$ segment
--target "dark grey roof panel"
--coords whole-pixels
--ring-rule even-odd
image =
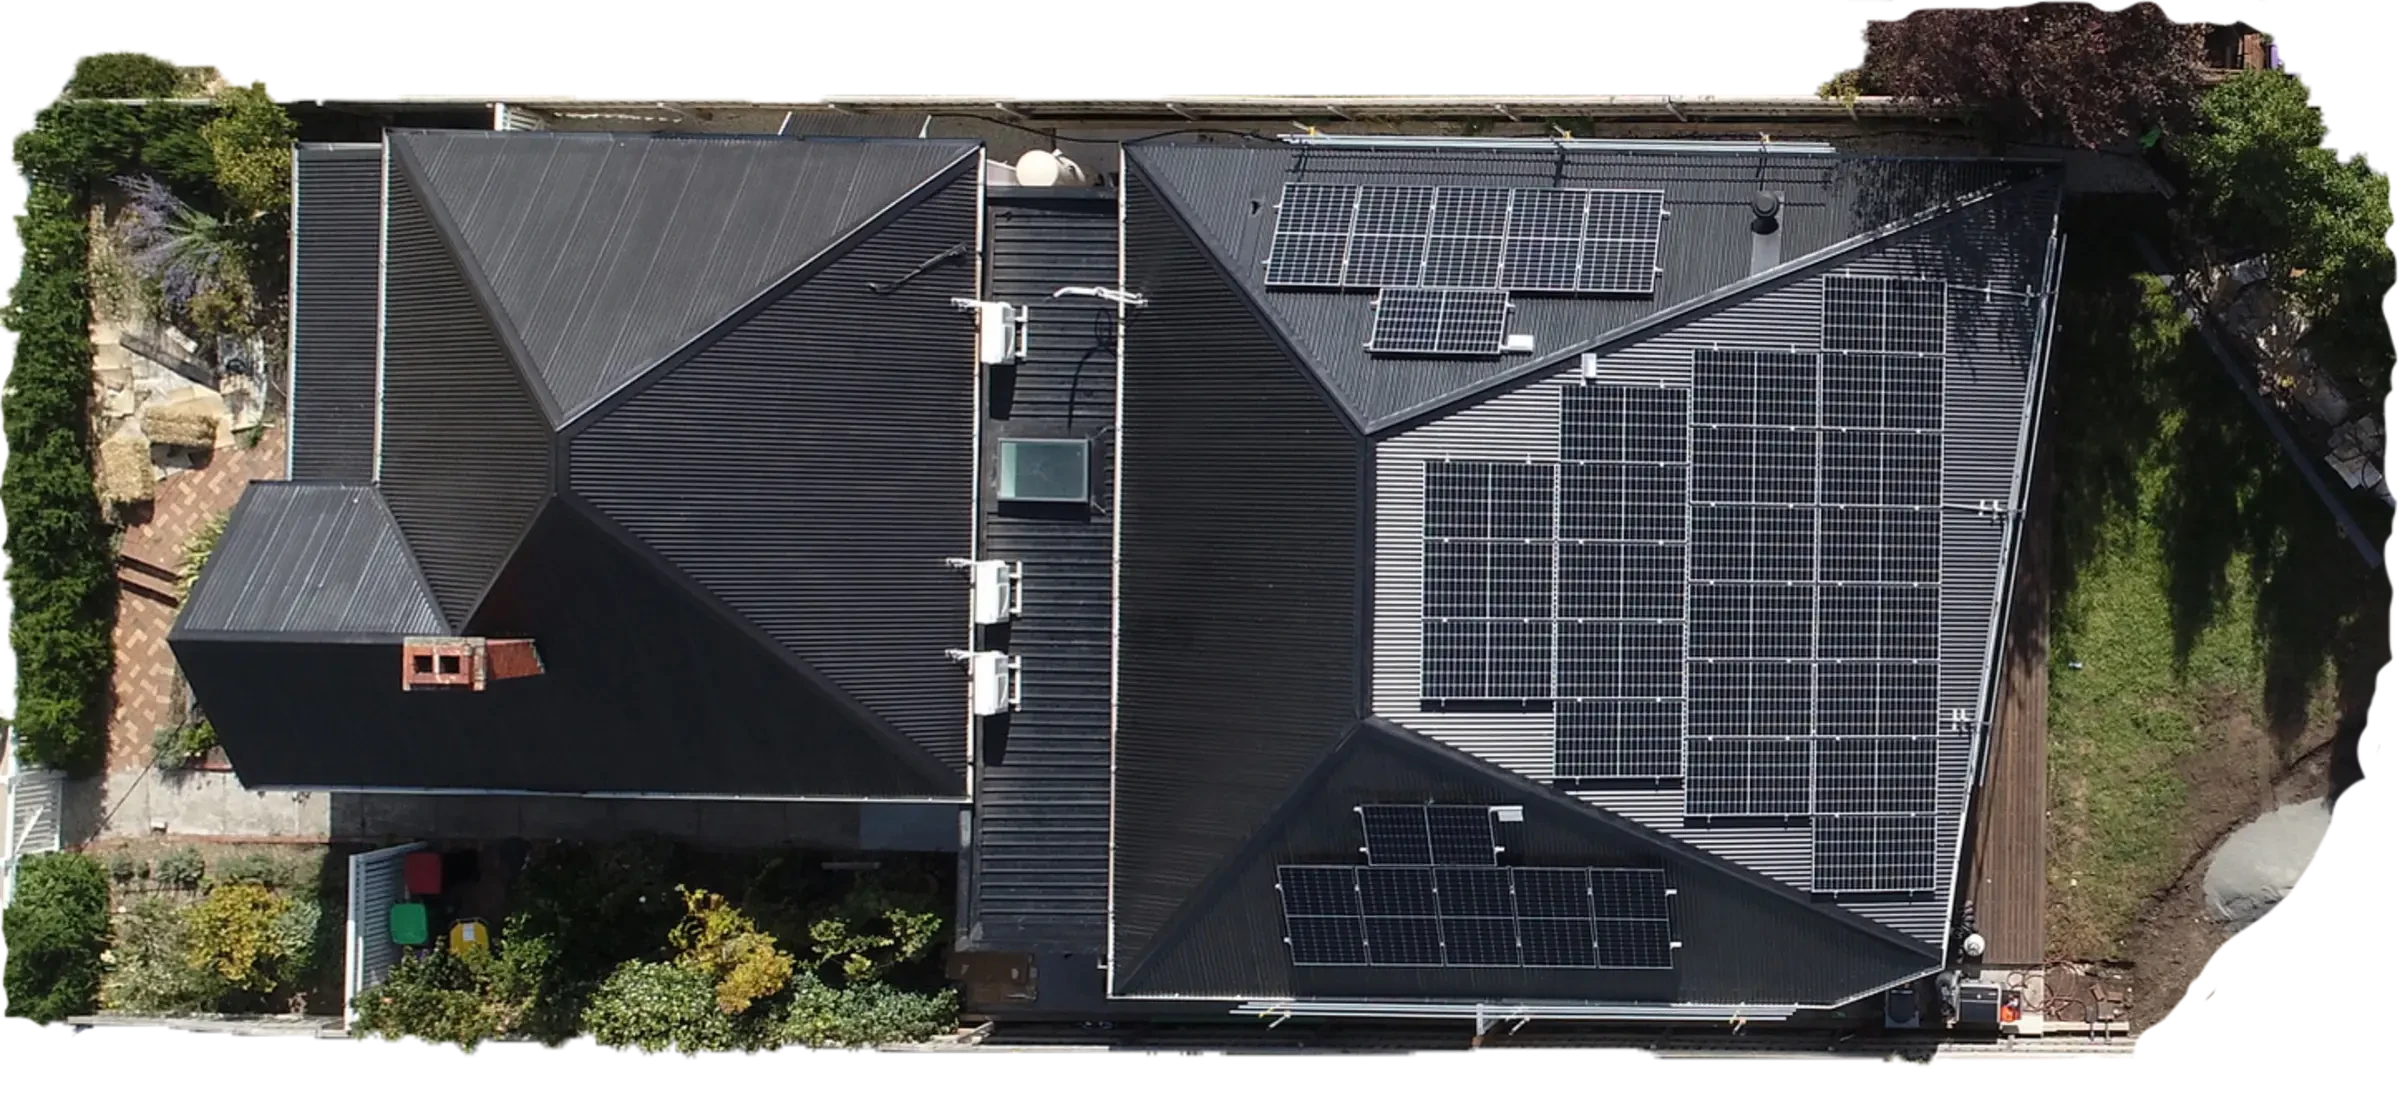
[[[1006,436],[1095,435],[1098,498],[1107,504],[1113,470],[1103,432],[1115,419],[1115,309],[1103,301],[1050,298],[1057,288],[1117,283],[1118,207],[1112,197],[1067,197],[1031,192],[987,204],[987,296],[1014,303],[1040,302],[1025,358],[992,380],[985,422],[983,556],[1017,562],[1024,568],[1025,603],[1008,627],[1008,648],[1024,661],[1023,702],[1002,722],[986,723],[975,771],[977,809],[968,906],[960,932],[988,949],[1075,949],[1094,962],[1104,940],[1108,859],[1112,518],[1100,510],[1028,511],[995,500],[999,440]]]
[[[960,254],[884,291],[876,291],[975,239],[977,178],[963,165],[881,225],[848,241],[838,254],[679,364],[645,379],[570,433],[571,489],[752,631],[827,680],[887,728],[957,770],[966,757],[966,680],[943,652],[964,643],[965,584],[943,561],[971,550],[975,429],[974,319],[949,303],[974,291],[973,266]]]
[[[1360,723],[1298,786],[1246,846],[1215,872],[1139,961],[1128,961],[1120,939],[1115,994],[1136,997],[1350,998],[1407,1001],[1542,999],[1557,1001],[1790,1004],[1828,1005],[1939,965],[1939,950],[1720,860],[1647,827],[1575,800],[1379,718]],[[1498,825],[1506,866],[1663,866],[1672,889],[1673,967],[1665,970],[1296,966],[1286,946],[1276,867],[1283,864],[1357,864],[1360,860],[1359,804],[1422,804],[1520,805],[1523,822]]]
[[[173,634],[178,639],[221,635],[311,638],[443,635],[447,629],[432,595],[379,492],[365,484],[261,482],[245,489],[208,564],[180,611]]]
[[[1119,521],[1119,644],[1115,755],[1114,957],[1119,965],[1134,965],[1207,875],[1242,847],[1303,776],[1360,716],[1364,703],[1366,442],[1146,181],[1126,181],[1125,253],[1142,265],[1149,305],[1126,316],[1121,391]]]
[[[959,797],[964,778],[904,744],[890,743],[759,645],[563,501],[546,508],[525,539],[525,554],[503,574],[470,634],[533,638],[545,666],[541,675],[491,683],[484,691],[403,691],[398,644],[194,637],[174,642],[175,654],[247,787],[300,788],[363,787],[837,797]]]
[[[965,141],[791,139],[745,136],[705,142],[602,133],[396,132],[394,150],[415,160],[491,291],[563,424],[702,332],[926,181],[978,149]]]
[[[554,436],[543,413],[426,207],[407,167],[395,159],[390,170],[381,447],[378,481],[449,621],[463,625],[550,494]]]
[[[1506,378],[1555,353],[1688,301],[1698,300],[1747,275],[1750,259],[1750,200],[1762,188],[1783,193],[1782,255],[1797,258],[1971,191],[2036,171],[2026,163],[1844,158],[1826,155],[1693,154],[1608,151],[1445,151],[1152,144],[1129,145],[1125,161],[1184,216],[1248,294],[1262,304],[1359,426],[1374,430],[1419,407]],[[1372,292],[1269,289],[1264,280],[1282,187],[1288,181],[1514,188],[1624,188],[1664,190],[1669,216],[1661,236],[1657,286],[1652,297],[1516,294],[1507,331],[1534,335],[1534,353],[1462,359],[1372,357],[1364,348],[1373,319]],[[1145,278],[1143,258],[1129,255],[1128,281],[1138,290]]]
[[[382,214],[381,147],[300,147],[295,168],[291,316],[292,387],[288,453],[293,478],[365,481],[373,479],[376,357]]]

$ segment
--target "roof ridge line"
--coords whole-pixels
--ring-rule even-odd
[[[1721,286],[1712,291],[1570,345],[1508,373],[1428,400],[1370,424],[1364,429],[1372,438],[1420,425],[1458,409],[1470,401],[1503,393],[1545,374],[1555,372],[1571,358],[1607,350],[1703,315],[1745,294],[1802,276],[1808,271],[1831,264],[1892,237],[1958,217],[2027,182],[2005,181],[1954,197],[1921,212],[1885,224]]]
[[[1361,438],[1370,438],[1374,428],[1360,418],[1315,368],[1315,363],[1291,340],[1292,323],[1274,311],[1271,305],[1254,296],[1193,225],[1182,200],[1158,177],[1145,170],[1141,176],[1143,185],[1161,197],[1162,206],[1199,253],[1223,279],[1223,283],[1252,312],[1272,342],[1290,357],[1305,378],[1349,428]],[[1130,169],[1136,157],[1132,149],[1122,153],[1123,164]]]
[[[561,440],[572,438],[641,391],[762,312],[768,305],[790,294],[873,235],[952,184],[963,165],[980,156],[983,148],[979,143],[867,217],[831,243],[754,291],[724,314],[617,385],[589,399],[570,412],[561,412],[552,420]]]

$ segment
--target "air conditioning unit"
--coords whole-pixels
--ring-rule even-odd
[[[986,365],[1012,364],[1024,358],[1026,340],[1025,327],[1027,312],[1022,306],[1008,303],[957,298],[951,301],[956,308],[974,311],[977,316],[979,361]]]
[[[966,665],[970,683],[970,704],[975,715],[985,717],[998,715],[1018,707],[1021,700],[1021,667],[1019,658],[996,651],[974,651],[952,650],[948,656]]]
[[[967,572],[971,582],[971,609],[973,622],[979,626],[997,625],[1022,614],[1022,563],[997,560],[976,560],[954,557],[946,560],[949,567]]]

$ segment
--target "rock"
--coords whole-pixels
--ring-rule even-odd
[[[2330,823],[2330,810],[2322,798],[2285,806],[2259,818],[2227,838],[2212,858],[2203,881],[2204,900],[2210,916],[2238,927],[2254,922],[2288,894],[2312,858]]]

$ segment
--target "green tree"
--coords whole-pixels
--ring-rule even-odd
[[[293,982],[305,968],[317,921],[313,904],[299,905],[283,894],[253,882],[234,882],[218,885],[189,910],[186,920],[186,960],[189,967],[220,979],[228,990],[263,995]]]
[[[2060,138],[2094,147],[2162,122],[2172,127],[2183,119],[2202,88],[2202,36],[2197,26],[2176,23],[2154,4],[2141,2],[2111,13],[2083,3],[2039,3],[2014,9],[1924,9],[1897,21],[1868,23],[1866,57],[1851,86],[1858,91],[1977,111],[2003,139]]]
[[[718,894],[679,886],[688,914],[669,935],[679,966],[700,972],[714,982],[718,1007],[730,1016],[744,1013],[757,1001],[781,991],[792,980],[794,961],[791,955],[778,949],[774,937],[760,932],[753,921]]]
[[[217,187],[235,214],[252,218],[285,212],[290,206],[291,156],[297,126],[267,93],[262,82],[230,89],[218,97],[219,113],[200,128],[214,162]]]
[[[688,1053],[734,1049],[746,1045],[739,1024],[718,1005],[715,985],[705,973],[681,965],[638,961],[625,962],[600,985],[584,1015],[584,1028],[599,1044],[617,1047],[632,1046],[648,1052],[672,1050]]]
[[[4,980],[8,1001],[7,1015],[46,1023],[95,1011],[103,974],[103,956],[109,945],[109,897],[106,873],[98,860],[78,853],[37,854],[20,860],[13,899],[0,918],[8,949]]]
[[[2169,151],[2188,177],[2190,201],[2213,245],[2235,255],[2264,253],[2274,287],[2309,320],[2312,345],[2331,356],[2336,370],[2379,395],[2388,384],[2392,348],[2380,301],[2393,282],[2394,258],[2383,240],[2392,223],[2387,180],[2358,155],[2346,160],[2324,147],[2325,126],[2301,81],[2280,70],[2241,72],[2209,91],[2200,101],[2195,129],[2170,141]]]
[[[172,97],[183,91],[186,83],[184,72],[172,63],[149,55],[137,53],[107,53],[80,58],[64,91],[68,97],[104,99],[142,99]]]
[[[186,906],[162,896],[149,896],[136,901],[120,921],[100,999],[111,1010],[141,1013],[172,1013],[197,1011],[212,1008],[224,988],[221,980],[191,966],[185,953],[188,935]]]

